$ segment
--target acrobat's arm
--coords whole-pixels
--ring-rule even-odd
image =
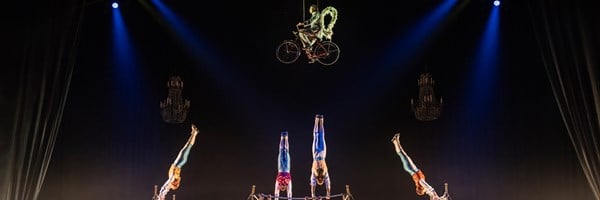
[[[328,173],[327,173],[325,178],[324,181],[326,188],[326,196],[328,200],[331,195],[330,177]]]
[[[288,198],[292,198],[292,181],[290,180],[288,184],[287,192],[287,196]]]
[[[316,176],[314,169],[312,169],[311,172],[310,181],[311,193],[311,197],[315,197],[315,192],[317,183]]]
[[[275,183],[274,196],[276,197],[275,200],[278,200],[277,196],[278,198],[280,193],[280,191],[279,193],[280,189],[279,187],[279,183],[276,179]]]
[[[431,199],[439,199],[439,197],[432,186],[429,185],[425,180],[426,179],[421,179],[420,178],[419,183],[424,189],[424,193],[428,195],[430,198]]]

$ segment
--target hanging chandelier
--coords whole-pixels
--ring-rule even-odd
[[[190,101],[183,99],[181,94],[183,87],[183,82],[179,76],[172,76],[167,83],[168,88],[168,96],[165,100],[160,102],[161,114],[164,121],[168,123],[181,123],[185,121],[188,111],[190,107]]]
[[[411,106],[416,118],[422,121],[431,121],[437,119],[441,115],[442,109],[442,98],[437,99],[433,90],[433,87],[435,83],[430,74],[428,73],[424,73],[420,75],[418,81],[419,91],[419,95],[417,100],[415,103],[414,99],[411,99]]]

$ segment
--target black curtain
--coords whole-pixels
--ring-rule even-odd
[[[600,23],[598,11],[591,1],[537,0],[530,4],[531,22],[536,32],[536,36],[549,80],[560,112],[583,171],[596,200],[600,200],[600,100],[598,59],[600,55],[597,49],[600,47],[599,32]]]
[[[2,16],[2,46],[5,51],[0,73],[0,199],[5,200],[37,199],[43,184],[48,166],[51,161],[54,145],[59,129],[62,115],[67,98],[77,50],[79,32],[85,4],[84,0],[66,0],[68,1],[26,2],[5,2]]]

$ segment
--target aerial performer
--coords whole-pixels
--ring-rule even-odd
[[[449,196],[447,188],[442,196],[438,196],[433,187],[432,187],[426,182],[424,173],[420,170],[419,170],[411,159],[406,153],[403,149],[400,143],[400,133],[396,133],[392,139],[396,152],[401,159],[403,166],[404,170],[411,175],[416,187],[416,193],[419,195],[423,195],[427,194],[430,198],[430,200],[447,200]]]
[[[321,41],[325,39],[331,40],[333,34],[332,30],[337,20],[337,11],[334,7],[330,6],[326,7],[323,11],[320,12],[317,5],[313,4],[309,7],[309,12],[311,16],[307,21],[299,22],[296,26],[298,30],[298,37],[299,37],[303,47],[303,49],[308,55],[312,55],[313,48],[313,44],[317,41]],[[309,63],[312,63],[316,61],[316,56],[309,56],[310,60]],[[325,16],[330,16],[329,24],[325,24]]]
[[[290,64],[295,62],[304,51],[309,63],[313,63],[317,61],[323,65],[333,65],[339,59],[340,51],[339,47],[332,41],[333,29],[337,20],[338,13],[337,9],[332,6],[328,6],[321,10],[318,5],[314,4],[309,6],[308,11],[310,13],[310,17],[307,21],[303,16],[303,21],[297,22],[296,27],[297,31],[292,31],[295,37],[293,40],[285,40],[279,44],[276,50],[276,56],[279,61],[285,64]]]
[[[183,166],[187,161],[190,151],[192,147],[195,142],[196,136],[198,133],[198,129],[193,123],[191,126],[191,135],[186,143],[180,151],[172,165],[170,167],[168,175],[169,177],[167,181],[163,185],[160,190],[158,198],[160,200],[164,200],[167,193],[171,190],[175,190],[179,187],[181,179],[180,173]]]
[[[317,39],[320,40],[326,39],[331,40],[333,33],[333,28],[337,20],[337,9],[331,6],[327,7],[321,11],[319,11],[318,6],[313,3],[309,8],[309,12],[312,16],[308,20],[301,22],[297,23],[298,34],[302,42],[304,49],[309,50],[312,45],[314,44]],[[330,16],[329,24],[325,24],[325,16]]]
[[[316,185],[325,185],[326,189],[326,198],[329,199],[331,195],[330,180],[327,165],[325,161],[327,150],[325,140],[325,136],[323,122],[323,115],[316,114],[315,121],[313,132],[313,142],[312,146],[313,160],[310,180],[311,190],[311,196],[315,198],[315,193]]]
[[[278,174],[276,178],[274,195],[276,196],[275,200],[278,200],[279,195],[280,191],[283,192],[287,192],[287,197],[290,198],[292,197],[292,181],[290,171],[290,158],[288,138],[288,131],[282,131],[280,138],[279,148],[278,161]]]
[[[298,29],[298,34],[302,42],[303,48],[303,49],[308,50],[310,50],[312,45],[313,45],[316,40],[317,33],[320,29],[319,18],[320,20],[320,13],[318,9],[317,5],[313,4],[309,6],[309,12],[312,16],[308,20],[301,22],[300,21],[297,25]]]

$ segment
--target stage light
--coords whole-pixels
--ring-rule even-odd
[[[496,0],[493,2],[494,6],[499,6],[500,5],[500,1],[498,0]]]
[[[113,8],[115,9],[119,7],[119,4],[115,2],[113,2],[112,5]]]

